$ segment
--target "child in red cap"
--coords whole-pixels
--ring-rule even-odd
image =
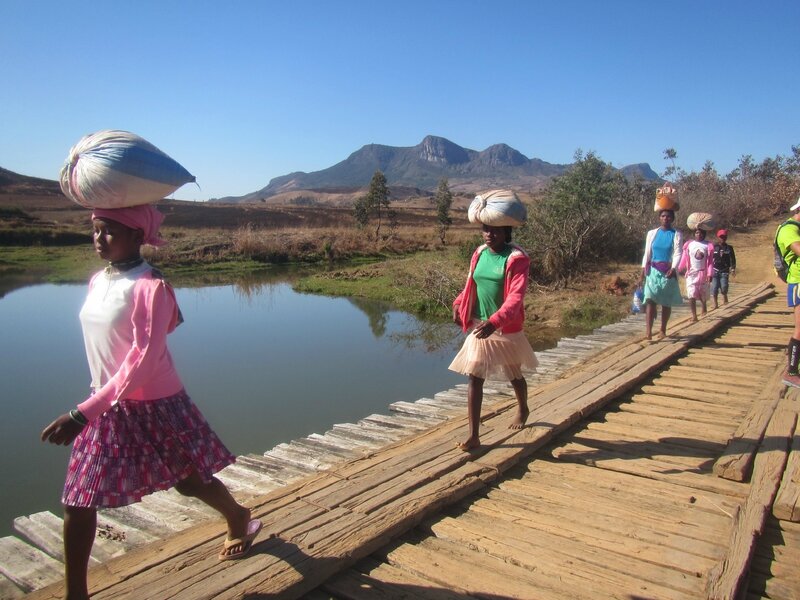
[[[714,245],[713,260],[713,271],[711,283],[711,293],[713,297],[714,305],[714,309],[719,308],[718,297],[721,292],[723,299],[723,304],[728,304],[729,276],[735,276],[736,264],[735,253],[733,247],[727,244],[728,232],[726,229],[719,229],[716,234],[720,242]]]

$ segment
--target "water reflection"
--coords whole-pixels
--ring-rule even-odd
[[[259,279],[251,277],[231,285],[176,287],[176,294],[186,322],[170,336],[170,349],[188,391],[228,447],[236,454],[264,451],[286,441],[329,429],[334,423],[355,421],[374,412],[387,413],[389,404],[399,400],[413,401],[461,383],[463,378],[447,370],[453,347],[439,348],[424,336],[438,328],[458,338],[455,326],[427,324],[384,304],[295,293],[287,281],[273,272]],[[0,300],[0,402],[6,416],[0,422],[0,474],[10,485],[0,487],[0,535],[8,535],[13,517],[43,510],[61,511],[58,504],[69,449],[43,445],[37,438],[44,425],[85,397],[89,378],[77,315],[85,295],[85,285],[47,285],[16,288]]]

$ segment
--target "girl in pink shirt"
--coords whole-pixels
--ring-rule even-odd
[[[680,263],[678,269],[685,276],[686,292],[690,302],[692,321],[698,321],[696,303],[700,302],[702,315],[706,315],[710,284],[713,276],[713,262],[714,246],[706,240],[706,234],[705,230],[698,228],[694,232],[693,239],[686,242],[683,247]]]
[[[228,535],[219,559],[228,560],[246,556],[263,524],[250,516],[250,510],[236,502],[225,485],[212,475],[236,460],[223,445],[184,390],[166,344],[166,338],[182,320],[173,289],[140,255],[141,244],[161,245],[157,232],[163,216],[149,204],[128,208],[95,210],[92,216],[95,250],[109,265],[93,277],[80,316],[92,381],[90,396],[67,414],[60,416],[43,430],[41,440],[61,445],[73,444],[62,500],[65,509],[64,530],[67,599],[78,600],[88,599],[87,568],[97,523],[97,509],[126,506],[155,491],[174,487],[182,494],[198,498],[221,513],[227,521]]]

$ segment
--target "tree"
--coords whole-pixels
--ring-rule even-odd
[[[374,173],[367,196],[367,204],[369,211],[376,219],[375,241],[379,240],[381,226],[384,213],[388,213],[390,204],[389,197],[390,193],[385,175],[379,170]]]
[[[368,200],[366,196],[362,196],[355,201],[353,209],[353,215],[359,229],[363,229],[368,224],[369,218],[369,213]]]
[[[438,232],[441,243],[444,245],[447,231],[452,224],[452,220],[450,213],[453,197],[449,187],[447,178],[442,178],[439,183],[435,199],[435,203],[437,211],[437,216]]]
[[[613,256],[628,255],[639,249],[642,239],[638,234],[634,240],[627,233],[628,223],[639,220],[638,215],[645,211],[641,185],[628,182],[619,172],[590,152],[585,155],[579,150],[575,155],[575,162],[565,174],[552,180],[542,197],[529,211],[529,219],[516,236],[531,254],[536,276],[545,281],[564,283],[590,264]]]
[[[396,214],[391,210],[389,197],[390,193],[385,175],[378,169],[373,176],[367,194],[357,199],[353,208],[353,215],[359,228],[365,227],[373,217],[376,221],[375,240],[379,241],[381,228],[384,217],[388,218],[390,227],[396,228],[397,224]]]
[[[664,179],[670,179],[671,177],[679,175],[678,170],[675,163],[675,159],[677,158],[677,151],[673,148],[668,148],[663,151],[664,160],[670,160],[671,165],[666,168],[663,174]]]

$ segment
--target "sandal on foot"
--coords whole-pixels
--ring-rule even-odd
[[[240,538],[226,539],[223,545],[223,551],[219,555],[219,560],[223,561],[243,559],[250,551],[254,540],[261,530],[263,526],[262,522],[257,519],[252,519],[247,526],[247,533]],[[226,551],[237,545],[242,547],[238,552],[227,554]]]

